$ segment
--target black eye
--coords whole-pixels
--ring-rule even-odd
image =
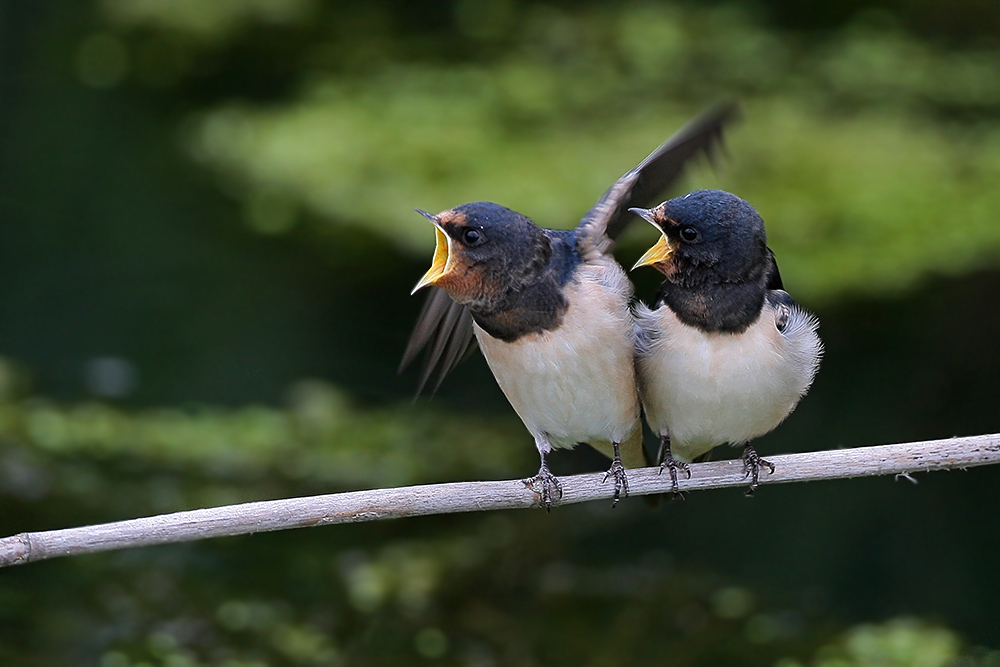
[[[690,226],[685,226],[680,231],[680,236],[683,241],[688,242],[693,242],[699,239],[699,234],[698,230]]]
[[[465,228],[461,235],[464,243],[469,246],[476,246],[480,244],[486,239],[480,230],[473,228]]]

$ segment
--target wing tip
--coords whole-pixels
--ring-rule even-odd
[[[423,353],[424,359],[420,372],[416,392],[417,398],[432,381],[431,395],[437,392],[444,379],[468,354],[475,344],[471,314],[466,307],[454,302],[442,289],[432,288],[420,312],[396,373],[401,373]]]

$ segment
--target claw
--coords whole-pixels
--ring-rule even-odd
[[[561,485],[557,478],[550,472],[544,460],[537,475],[522,481],[525,486],[535,491],[535,484],[541,482],[541,501],[544,505],[547,512],[550,511],[554,500],[557,502],[562,498],[563,493]],[[553,498],[553,488],[557,494],[557,497]]]
[[[757,488],[759,480],[759,473],[762,466],[769,469],[769,474],[773,474],[775,468],[773,464],[759,456],[749,442],[744,447],[742,457],[745,471],[744,478],[751,476],[751,483],[746,495],[751,496]]]
[[[665,458],[660,465],[660,475],[665,468],[669,469],[671,480],[671,489],[674,496],[683,499],[684,495],[679,491],[677,470],[683,471],[688,479],[692,478],[689,464],[674,459],[668,452]]]
[[[662,474],[664,468],[669,468],[672,485],[672,493],[675,498],[683,499],[684,495],[679,491],[677,470],[682,470],[690,480],[691,476],[691,472],[688,464],[677,460],[672,457],[670,446],[670,435],[661,435],[661,445],[658,453],[658,457],[660,461],[660,468],[659,473]]]
[[[629,493],[629,488],[624,466],[621,461],[618,443],[613,443],[614,451],[614,456],[611,467],[605,476],[603,482],[606,482],[610,477],[614,476],[615,487],[612,507],[615,507],[624,493],[624,497],[628,497]]]

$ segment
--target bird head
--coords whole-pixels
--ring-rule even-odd
[[[633,268],[650,265],[660,271],[672,282],[691,284],[710,282],[738,282],[750,279],[768,259],[765,230],[761,217],[748,203],[736,196],[719,190],[704,190],[666,201],[651,209],[629,209],[655,226],[661,233],[661,238],[639,260]]]
[[[445,290],[458,303],[482,307],[498,300],[511,290],[515,290],[530,277],[531,270],[546,260],[550,253],[548,240],[537,226],[526,217],[499,205],[485,202],[468,203],[433,215],[419,210],[435,227],[436,245],[431,267],[414,287],[413,293],[428,285],[435,285]]]

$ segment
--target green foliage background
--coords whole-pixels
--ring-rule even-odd
[[[720,187],[740,194],[760,209],[791,293],[820,316],[827,355],[815,388],[788,422],[758,444],[767,453],[997,432],[1000,354],[1000,12],[990,0],[787,3],[783,0],[651,3],[497,1],[139,0],[3,2],[0,6],[0,526],[4,535],[240,501],[438,481],[523,477],[538,465],[530,440],[478,357],[461,367],[433,400],[411,401],[415,377],[394,371],[420,300],[407,295],[427,264],[433,236],[412,208],[439,210],[477,199],[498,201],[548,226],[571,227],[606,187],[698,111],[719,100],[740,100],[746,119],[728,134],[729,159],[694,169],[683,188]],[[326,528],[66,559],[0,571],[0,664],[7,665],[617,665],[1000,665],[995,469],[922,476],[918,485],[886,479],[763,488],[753,500],[721,490],[651,508],[636,498],[613,510],[603,505]],[[583,449],[555,457],[556,474],[603,469],[601,457]],[[618,248],[629,264],[655,239],[651,229],[634,225]],[[634,274],[640,298],[655,292],[653,271]]]

